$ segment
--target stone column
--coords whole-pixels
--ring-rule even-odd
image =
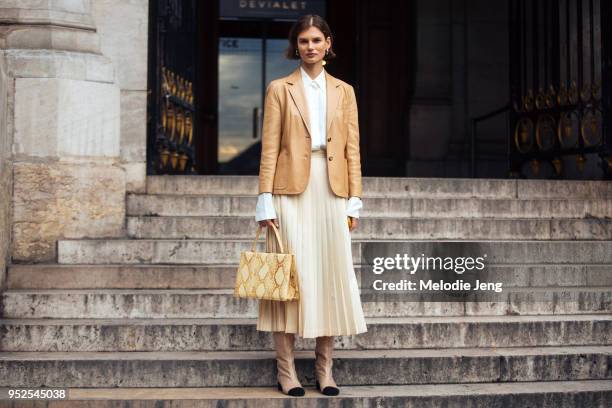
[[[57,239],[93,237],[116,237],[124,235],[125,202],[125,172],[120,164],[120,95],[111,61],[100,53],[100,40],[93,22],[90,0],[0,0],[0,57],[6,77],[3,83],[6,88],[7,121],[0,131],[6,133],[7,144],[0,143],[8,162],[2,169],[10,175],[0,177],[2,191],[13,191],[0,202],[0,218],[7,200],[12,207],[12,213],[8,218],[10,245],[5,259],[14,262],[56,262]],[[0,239],[7,239],[1,232]]]
[[[410,159],[406,164],[406,174],[412,176],[469,177],[470,125],[469,118],[488,113],[504,104],[508,99],[508,3],[502,0],[495,3],[460,0],[416,0],[417,19],[415,29],[418,40],[415,55],[417,63],[415,67],[415,88],[409,116],[410,132]],[[505,139],[505,118],[500,116],[479,124],[479,137],[488,141],[485,145],[487,160],[479,159],[479,167],[486,174],[496,174],[501,177],[506,176]]]
[[[406,164],[406,174],[410,176],[443,175],[449,152],[453,108],[452,103],[453,79],[451,73],[452,62],[451,32],[452,2],[441,0],[416,0],[414,6],[417,13],[415,30],[418,41],[413,52],[417,62],[415,66],[415,85],[413,99],[410,105],[409,119],[410,143],[410,158]]]
[[[120,106],[121,140],[120,144],[121,162],[126,174],[126,188],[128,192],[144,192],[146,179],[147,120],[146,116],[147,104],[148,32],[149,0],[94,0],[92,4],[92,15],[99,34],[102,53],[113,60],[116,74],[116,83],[120,89],[121,101]]]

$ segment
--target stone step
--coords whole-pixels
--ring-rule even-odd
[[[612,183],[607,181],[563,180],[519,180],[497,179],[433,178],[384,177],[362,177],[363,197],[424,197],[447,198],[523,198],[528,199],[551,198],[600,199],[612,198]],[[230,195],[256,195],[258,191],[258,176],[183,176],[173,175],[171,176],[147,176],[147,194],[156,194],[198,195],[205,194]]]
[[[233,319],[0,319],[0,351],[178,351],[273,350],[271,333],[256,331],[256,319],[237,318]],[[520,347],[555,346],[612,345],[612,315],[560,315],[556,316],[488,316],[385,318],[367,318],[368,331],[357,336],[337,336],[335,349],[398,349],[437,348]],[[314,349],[314,339],[304,339],[299,336],[296,340],[296,349]]]
[[[254,299],[235,298],[231,289],[179,290],[123,290],[119,289],[99,290],[8,290],[1,293],[3,318],[237,318],[255,318],[258,314],[258,301]],[[360,296],[365,316],[371,317],[510,315],[608,314],[612,312],[612,287],[591,288],[573,287],[569,288],[509,288],[488,301],[456,301],[452,302],[426,301],[419,297],[401,293],[391,293],[363,289]]]
[[[612,264],[612,241],[550,241],[528,240],[519,241],[497,240],[486,241],[458,240],[444,240],[384,241],[352,240],[353,263],[358,264],[362,263],[362,253],[368,256],[389,256],[386,254],[428,254],[444,252],[449,243],[454,243],[458,246],[468,246],[480,256],[487,254],[487,264],[519,264],[532,263],[545,264],[549,263],[564,264]],[[241,251],[251,249],[253,240],[223,240],[219,239],[201,240],[171,240],[95,239],[91,240],[81,239],[79,240],[58,240],[58,263],[63,264],[217,264],[238,263]],[[264,251],[264,242],[261,236],[256,247],[258,251]]]
[[[364,208],[360,211],[360,217],[445,218],[597,218],[612,217],[612,199],[537,199],[455,198],[396,198],[363,197]],[[254,195],[233,196],[227,195],[173,195],[127,194],[127,216],[245,216],[254,218],[257,199]]]
[[[341,394],[331,399],[310,386],[305,387],[305,397],[297,398],[283,395],[273,387],[227,387],[191,388],[70,388],[70,399],[61,402],[61,407],[82,408],[83,401],[87,401],[87,408],[171,407],[176,408],[208,408],[240,406],[244,408],[355,407],[452,408],[490,408],[494,407],[513,408],[609,408],[608,402],[612,399],[612,380],[587,380],[579,381],[456,384],[345,386],[340,384]]]
[[[6,289],[186,289],[216,289],[233,288],[235,283],[237,264],[203,265],[151,265],[147,264],[125,265],[74,265],[52,264],[13,264],[8,267]],[[538,264],[526,265],[489,265],[481,275],[486,281],[503,282],[505,286],[541,287],[592,286],[612,286],[612,265],[585,264],[581,265]],[[362,265],[354,265],[356,278],[362,287]],[[368,275],[363,285],[368,285]]]
[[[0,386],[5,387],[120,387],[133,387],[272,386],[276,384],[276,363],[273,351],[220,351],[212,352],[0,352]],[[334,355],[334,378],[339,385],[378,385],[471,383],[490,382],[612,380],[612,372],[609,368],[612,346],[574,346],[568,347],[414,349],[410,350],[335,350]],[[297,374],[304,385],[313,385],[314,352],[301,350],[295,352]]]
[[[562,240],[577,239],[608,240],[612,239],[612,220],[592,219],[445,219],[375,218],[370,217],[360,220],[359,227],[350,234],[355,239],[399,239],[403,240],[422,239],[460,239],[483,240],[499,239],[514,240],[534,239],[541,240]],[[129,237],[139,239],[212,239],[216,237],[227,239],[254,239],[257,225],[252,217],[202,217],[198,216],[160,217],[142,216],[138,217],[127,217],[127,231]]]
[[[201,264],[239,263],[241,251],[252,250],[253,239],[245,240],[206,239],[202,240],[162,239],[158,240],[110,239],[97,239],[93,240],[58,240],[58,263],[63,264]],[[360,263],[359,243],[352,242],[353,263]],[[265,247],[262,233],[256,247],[257,251],[263,252]]]

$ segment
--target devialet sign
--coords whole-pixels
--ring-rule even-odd
[[[307,14],[317,14],[325,18],[325,0],[293,0],[283,1],[261,0],[220,0],[220,17],[227,19],[265,19],[296,20],[300,15]]]

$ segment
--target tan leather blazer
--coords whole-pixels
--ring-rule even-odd
[[[267,88],[265,97],[261,157],[259,175],[259,193],[268,192],[275,194],[299,194],[305,190],[309,180],[311,160],[311,141],[310,124],[304,87],[299,67],[289,75],[272,81]],[[353,196],[361,198],[362,190],[358,114],[355,93],[352,86],[332,76],[325,70],[326,80],[327,110],[326,114],[327,138],[327,158],[328,176],[331,189],[338,196],[347,198]]]

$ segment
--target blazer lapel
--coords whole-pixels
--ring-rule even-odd
[[[331,124],[336,114],[338,108],[338,104],[340,97],[340,92],[338,88],[340,86],[340,82],[326,71],[325,70],[326,80],[327,107],[326,118],[326,130],[329,135],[330,128]]]
[[[309,135],[312,137],[308,112],[304,88],[303,81],[302,82],[300,67],[299,67],[288,77],[287,82],[292,85],[288,88],[293,100],[296,105],[299,112],[307,129]]]
[[[299,65],[287,78],[287,83],[291,84],[289,91],[307,129],[309,135],[312,137],[310,126],[309,114],[306,101],[304,86]],[[340,98],[340,92],[339,87],[341,82],[331,75],[325,69],[326,81],[326,94],[327,98],[326,109],[326,129],[328,133],[333,120],[336,115]]]

